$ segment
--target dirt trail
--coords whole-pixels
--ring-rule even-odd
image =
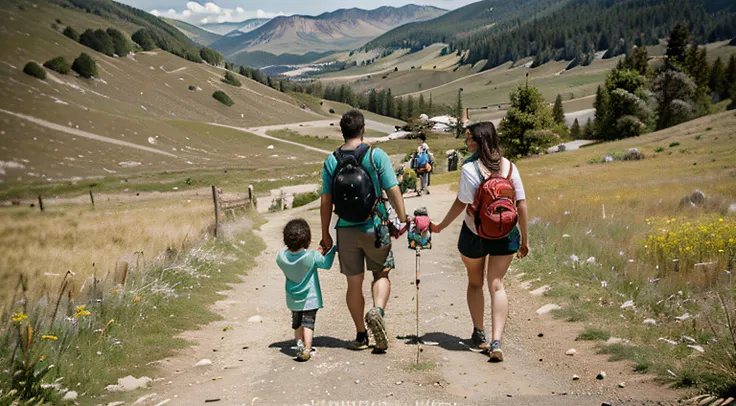
[[[344,348],[355,333],[344,301],[345,281],[336,262],[332,270],[320,272],[325,307],[318,312],[315,345],[318,351],[312,361],[303,364],[292,361],[290,315],[284,304],[283,277],[275,263],[276,252],[282,246],[281,228],[288,219],[301,216],[311,222],[314,240],[318,240],[319,221],[316,203],[295,210],[267,215],[267,222],[258,233],[268,245],[257,261],[259,265],[212,308],[224,319],[183,336],[199,344],[177,356],[160,362],[160,373],[151,389],[135,396],[151,396],[139,404],[158,405],[194,405],[218,398],[217,405],[318,405],[324,404],[429,405],[548,405],[653,404],[673,402],[678,394],[651,383],[651,378],[633,374],[629,363],[608,363],[604,356],[596,355],[592,344],[573,341],[584,326],[555,320],[548,315],[539,316],[534,311],[551,299],[534,297],[519,286],[514,270],[506,278],[511,310],[505,338],[506,363],[488,364],[486,356],[468,351],[460,342],[468,339],[472,328],[465,301],[466,275],[456,249],[460,222],[434,238],[434,250],[423,252],[421,259],[420,329],[426,340],[437,341],[439,346],[424,346],[421,359],[435,366],[421,371],[411,371],[417,348],[395,338],[414,333],[415,327],[414,251],[407,250],[403,239],[395,244],[397,268],[392,274],[392,298],[389,303],[386,320],[391,339],[388,354],[374,355],[368,351],[354,352]],[[406,199],[407,208],[411,211],[422,204],[436,217],[443,215],[456,196],[447,186],[433,188],[433,195]],[[212,360],[212,366],[195,367],[196,362],[206,358]],[[594,379],[599,370],[607,371],[608,377],[601,381]],[[574,357],[564,355],[572,347],[578,350]],[[487,309],[487,329],[490,329],[490,313]],[[258,315],[263,321],[248,321]],[[572,381],[573,374],[580,375],[580,380]],[[618,382],[626,382],[625,388],[618,388]],[[366,282],[364,288],[367,295],[370,284]]]

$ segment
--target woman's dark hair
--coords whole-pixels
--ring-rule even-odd
[[[489,122],[483,122],[470,125],[467,129],[470,131],[473,140],[478,144],[478,149],[476,153],[482,164],[487,168],[493,172],[499,172],[502,159],[503,152],[497,132],[493,123]]]
[[[311,233],[309,225],[305,220],[300,218],[301,219],[294,219],[288,222],[284,228],[283,233],[284,243],[290,251],[297,251],[302,249],[306,249],[309,247],[311,240]]]

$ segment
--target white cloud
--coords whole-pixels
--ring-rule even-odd
[[[286,15],[282,12],[274,13],[265,11],[260,9],[253,11],[248,11],[241,7],[237,7],[233,9],[227,8],[223,8],[212,2],[208,2],[203,5],[194,1],[190,1],[186,3],[186,9],[179,12],[171,8],[165,12],[158,10],[150,10],[151,14],[158,16],[164,16],[181,20],[196,24],[218,23],[231,22],[239,22],[251,18],[272,18],[277,16]]]

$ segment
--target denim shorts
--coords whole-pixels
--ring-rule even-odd
[[[520,232],[516,226],[507,237],[499,240],[491,240],[485,239],[473,233],[464,222],[461,230],[458,242],[458,249],[460,253],[466,257],[474,259],[483,258],[488,255],[493,256],[503,256],[512,255],[518,252],[520,245]]]

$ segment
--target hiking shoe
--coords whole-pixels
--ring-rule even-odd
[[[353,350],[364,350],[369,348],[369,341],[368,336],[366,331],[362,333],[358,333],[355,340],[351,341],[348,345],[349,348]]]
[[[485,334],[485,331],[480,329],[474,328],[472,335],[471,340],[473,346],[471,349],[475,351],[487,354],[491,351],[491,345],[488,340]]]
[[[503,351],[502,351],[500,342],[498,340],[494,340],[491,344],[491,348],[489,362],[503,362],[504,358],[503,357]]]
[[[305,348],[304,342],[301,340],[297,340],[296,351],[297,349],[297,354],[304,352]]]
[[[374,307],[366,314],[365,319],[368,329],[371,330],[375,340],[375,350],[378,352],[384,352],[388,347],[388,339],[383,318],[378,308]]]
[[[304,348],[304,349],[297,354],[296,359],[299,362],[305,362],[310,360],[312,355],[312,351],[309,349]]]

